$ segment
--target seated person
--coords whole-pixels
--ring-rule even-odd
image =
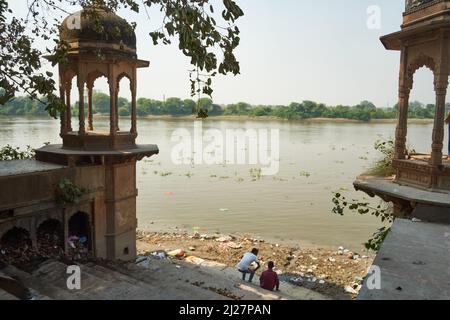
[[[268,270],[264,271],[261,276],[260,279],[260,284],[261,288],[271,291],[274,291],[275,288],[278,292],[279,290],[279,281],[277,273],[273,271],[274,266],[274,262],[270,261],[268,264]]]
[[[237,269],[242,273],[242,277],[243,281],[246,281],[246,277],[247,273],[250,274],[249,281],[247,281],[251,283],[256,272],[260,267],[260,263],[257,259],[258,251],[259,253],[258,249],[254,248],[251,252],[245,254],[239,263],[238,262]],[[252,265],[254,263],[258,266],[255,268],[253,268]]]

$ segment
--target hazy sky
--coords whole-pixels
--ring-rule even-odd
[[[254,104],[287,104],[293,101],[312,100],[332,105],[339,104],[355,105],[362,100],[371,100],[381,108],[397,102],[398,70],[400,53],[385,50],[378,37],[399,30],[404,9],[404,0],[268,0],[236,0],[246,14],[237,23],[241,31],[241,45],[236,53],[241,65],[241,75],[216,78],[214,82],[214,100],[218,103],[228,103],[244,101]],[[170,46],[154,46],[147,33],[160,26],[160,15],[155,11],[149,11],[150,21],[144,12],[138,15],[120,10],[119,15],[128,20],[137,22],[138,55],[142,59],[151,61],[151,68],[139,71],[138,96],[161,99],[165,96],[189,97],[189,60],[179,52],[176,43]],[[420,70],[416,75],[412,98],[428,103],[434,101],[432,76],[430,71]],[[369,15],[366,10],[374,4],[381,9],[381,29],[368,29],[367,22]],[[26,0],[9,0],[10,6],[25,14],[27,9]],[[98,88],[106,93],[106,81],[99,81]],[[122,96],[129,97],[129,91],[121,83]],[[223,6],[219,0],[212,0],[219,7]]]

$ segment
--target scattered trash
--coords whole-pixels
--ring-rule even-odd
[[[150,254],[154,257],[155,257],[159,259],[163,259],[167,258],[167,253],[164,251],[156,251],[158,252],[153,252]]]
[[[222,208],[218,210],[221,212],[229,212],[230,210],[226,208]]]
[[[238,244],[234,242],[229,242],[225,244],[228,245],[226,246],[232,249],[241,249],[242,247],[242,245],[240,244]]]
[[[419,223],[423,221],[421,220],[416,218],[412,218],[411,222],[412,221],[414,223]]]
[[[216,240],[216,241],[221,242],[228,242],[233,240],[234,239],[230,236],[223,236],[217,239]]]
[[[168,196],[172,196],[175,194],[172,192],[165,192],[165,195]]]
[[[150,262],[150,257],[138,257],[136,260],[136,265],[140,267],[147,268],[147,269],[150,268],[151,260]]]
[[[345,290],[345,292],[352,294],[356,294],[358,293],[354,288],[350,286],[346,286],[344,290]]]
[[[185,256],[185,252],[181,249],[176,249],[178,250],[174,250],[167,253],[169,256],[174,257],[181,258]]]
[[[205,260],[194,256],[190,256],[186,257],[185,261],[193,264],[198,265],[202,264]]]

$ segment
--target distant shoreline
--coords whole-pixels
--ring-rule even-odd
[[[216,121],[247,121],[270,122],[279,122],[310,123],[352,123],[359,124],[363,123],[380,124],[393,124],[397,123],[397,119],[372,119],[368,121],[364,121],[344,118],[321,118],[295,119],[289,120],[271,116],[260,116],[256,117],[248,116],[222,116],[210,116],[205,120]],[[150,116],[138,117],[138,119],[173,121],[193,121],[198,120],[195,115],[185,116],[159,115]],[[0,116],[0,119],[15,119],[19,118],[40,119],[51,119],[51,118],[43,116],[23,115],[25,116]],[[431,124],[435,121],[432,119],[420,119],[410,118],[407,123],[414,124]],[[107,118],[110,116],[104,115],[94,115],[94,118]],[[131,117],[127,116],[128,117],[120,117],[125,119]]]
[[[266,116],[253,117],[249,116],[210,116],[205,120],[218,121],[246,121],[287,122],[310,123],[369,123],[382,124],[386,123],[389,124],[393,123],[397,123],[397,119],[373,119],[369,121],[365,121],[342,118],[320,118],[298,119],[289,120],[276,117]],[[181,121],[185,121],[189,120],[193,121],[198,119],[194,116],[176,116],[165,115],[161,116],[150,116],[142,117],[139,119],[158,120]],[[408,119],[408,122],[412,124],[428,124],[433,123],[434,119]]]

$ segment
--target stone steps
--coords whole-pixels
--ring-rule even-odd
[[[286,283],[281,284],[281,292],[270,292],[262,289],[256,285],[258,278],[254,278],[254,284],[243,283],[240,278],[240,274],[234,269],[218,263],[205,261],[198,265],[184,261],[170,260],[165,259],[161,260],[155,258],[150,260],[148,267],[142,267],[132,263],[125,263],[106,262],[99,264],[90,263],[77,265],[81,268],[81,290],[68,290],[67,285],[68,276],[67,271],[68,265],[61,262],[50,260],[45,262],[35,271],[31,275],[12,266],[8,266],[2,269],[3,275],[19,280],[25,287],[29,289],[33,300],[153,300],[224,300],[233,299],[252,300],[275,300],[296,299],[300,300],[319,299],[326,299],[325,297],[310,290],[293,286]],[[0,299],[15,299],[10,293],[0,292]]]
[[[156,287],[154,294],[154,299],[159,300],[166,300],[170,299],[181,300],[228,300],[228,298],[216,293],[193,285],[186,279],[182,279],[180,276],[180,270],[173,264],[169,264],[169,268],[174,272],[170,272],[165,268],[156,267],[148,269],[140,267],[131,263],[126,265],[120,265],[114,264],[108,265],[108,268],[125,275],[133,278],[139,282]]]
[[[81,289],[72,291],[67,289],[67,265],[54,261],[41,266],[38,271],[33,274],[48,282],[52,283],[59,288],[71,294],[74,299],[89,300],[141,300],[151,296],[155,288],[139,284],[128,279],[112,270],[97,270],[86,265],[79,265],[81,272]]]
[[[18,298],[14,296],[0,288],[0,301],[13,300],[19,300]]]
[[[81,275],[81,290],[68,290],[67,285],[67,265],[57,261],[50,261],[44,262],[32,275],[9,265],[3,269],[5,275],[18,279],[30,290],[34,300],[54,299],[59,300],[154,300],[183,299],[188,300],[223,299],[224,297],[209,291],[199,288],[187,283],[167,284],[166,279],[161,275],[156,277],[149,272],[145,272],[132,264],[130,268],[122,267],[106,267],[95,264],[79,264]],[[2,293],[1,297],[5,299],[12,296]]]
[[[64,290],[59,289],[58,287],[43,280],[33,275],[18,269],[12,266],[8,266],[1,270],[7,275],[15,278],[21,281],[34,295],[34,299],[38,300],[41,299],[72,299],[72,296],[67,294]]]

